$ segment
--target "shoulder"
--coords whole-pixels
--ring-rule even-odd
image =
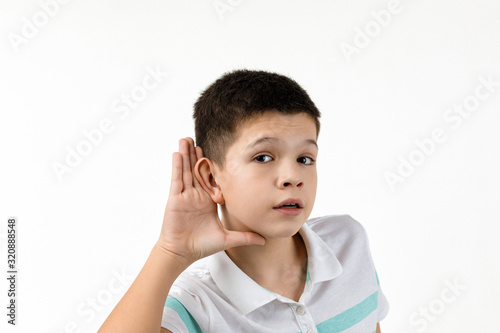
[[[350,238],[351,237],[365,236],[366,234],[365,228],[363,227],[361,223],[356,220],[349,215],[345,214],[341,215],[330,215],[319,217],[311,218],[306,222],[309,227],[316,233],[322,237],[333,236],[339,238],[346,237]]]
[[[338,295],[344,295],[341,299],[353,299],[357,298],[369,302],[376,300],[375,303],[378,308],[376,320],[380,321],[385,317],[388,311],[388,302],[380,287],[376,270],[371,253],[368,236],[366,231],[362,224],[349,215],[329,215],[308,220],[306,224],[319,238],[314,239],[319,243],[324,242],[333,253],[342,265],[342,274],[335,279],[335,286],[331,286],[334,290],[339,285],[340,290]]]
[[[212,278],[206,262],[207,257],[194,263],[179,275],[172,285],[168,294],[169,298],[178,302],[191,311],[200,307],[210,299],[217,288]],[[168,307],[171,303],[167,303],[164,305]]]
[[[176,332],[192,331],[201,332],[200,327],[203,327],[208,319],[204,314],[203,308],[212,295],[211,290],[215,289],[206,264],[206,257],[194,263],[178,276],[170,290],[164,306],[162,321],[162,326]]]
[[[175,281],[173,285],[173,289],[178,292],[180,291],[185,292],[194,296],[200,294],[200,290],[210,288],[213,282],[211,278],[207,263],[208,258],[204,258],[199,260],[194,263],[181,273]]]
[[[362,254],[368,254],[369,250],[368,237],[365,229],[362,224],[349,215],[330,215],[326,216],[313,218],[307,221],[307,224],[311,230],[321,238],[321,239],[339,258],[349,253]]]

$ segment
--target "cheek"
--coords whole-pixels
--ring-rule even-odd
[[[314,171],[311,175],[310,181],[312,186],[312,187],[316,188],[317,184],[317,172],[315,169]]]
[[[232,170],[238,170],[238,175],[233,175],[229,177],[226,177],[222,190],[228,209],[232,209],[235,213],[236,206],[239,212],[248,212],[254,208],[263,192],[262,189],[262,183],[256,179],[246,170],[242,167],[238,167]]]
[[[317,189],[317,174],[312,174],[308,181],[309,186],[308,187],[308,195],[314,200],[316,195]]]
[[[229,176],[233,178],[238,178],[243,172],[243,167],[241,163],[237,160],[235,159],[231,159],[226,162],[226,171],[228,175]]]
[[[262,212],[267,207],[271,205],[271,198],[269,198],[269,191],[264,182],[254,177],[241,177],[238,181],[238,183],[233,183],[231,203],[237,207],[242,214],[250,216],[250,215],[254,216]]]

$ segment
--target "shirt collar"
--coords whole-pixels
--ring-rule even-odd
[[[241,270],[227,255],[224,250],[211,256],[208,261],[208,268],[213,279],[217,286],[236,308],[244,315],[246,315],[256,309],[272,301],[277,298],[275,295],[259,285]]]
[[[305,223],[299,231],[299,232],[303,239],[307,250],[308,258],[308,273],[313,284],[316,283],[330,280],[338,276],[342,273],[342,267],[340,263],[333,252],[320,236],[315,232]]]
[[[217,286],[238,310],[245,315],[266,304],[276,299],[276,295],[259,285],[242,271],[227,255],[224,250],[209,257],[208,263],[208,268],[213,279]],[[333,279],[342,273],[342,268],[340,263],[326,243],[305,223],[301,228],[299,232],[303,239],[307,250],[308,258],[308,275],[312,284]]]

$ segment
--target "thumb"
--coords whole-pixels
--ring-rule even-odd
[[[244,232],[225,230],[226,235],[225,242],[225,250],[233,247],[251,245],[265,245],[265,238],[253,232]]]

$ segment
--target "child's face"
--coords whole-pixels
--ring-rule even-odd
[[[226,153],[225,167],[222,172],[216,165],[215,179],[220,188],[225,202],[222,206],[222,220],[226,228],[233,230],[256,232],[266,238],[289,237],[295,234],[310,215],[315,199],[317,184],[316,160],[318,152],[316,141],[316,127],[312,117],[304,113],[285,115],[274,112],[268,112],[244,123],[239,130],[237,140],[231,145]],[[301,200],[301,208],[286,208],[276,209],[283,201],[291,198]]]

